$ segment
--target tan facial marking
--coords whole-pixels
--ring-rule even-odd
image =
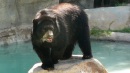
[[[42,40],[44,43],[45,41],[50,43],[53,42],[53,38],[54,34],[53,36],[53,31],[49,30],[43,35]]]

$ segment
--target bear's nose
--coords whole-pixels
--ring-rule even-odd
[[[49,30],[48,29],[48,34],[49,36],[53,36],[53,31]]]

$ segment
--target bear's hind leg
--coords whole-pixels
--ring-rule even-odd
[[[83,59],[88,59],[93,57],[92,54],[91,49],[90,38],[89,33],[89,29],[87,28],[83,29],[82,30],[79,34],[78,41],[78,43],[80,48],[83,53]]]

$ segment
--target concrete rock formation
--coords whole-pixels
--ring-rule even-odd
[[[130,34],[129,33],[125,33],[117,32],[111,32],[111,34],[110,35],[102,36],[97,36],[97,37],[95,36],[91,36],[91,39],[100,40],[104,40],[113,41],[126,42],[130,42],[130,36],[129,38]]]
[[[52,0],[54,1],[50,0],[0,0],[0,18],[1,16],[0,23],[0,31],[7,28],[20,26],[21,25],[32,25],[32,19],[34,18],[34,14],[39,10],[43,8],[47,8],[46,7],[54,5],[59,3],[59,0]]]
[[[108,73],[101,63],[96,59],[92,58],[94,59],[82,60],[81,59],[82,56],[74,56],[74,57],[68,60],[63,60],[59,61],[59,63],[55,65],[55,69],[50,71],[44,70],[41,68],[41,64],[43,63],[38,63],[33,66],[28,72],[29,73]]]
[[[46,7],[60,3],[59,2],[59,0],[52,0],[54,1],[48,0],[27,0],[29,1],[21,0],[0,0],[0,13],[1,11],[0,18],[1,16],[0,23],[0,45],[3,44],[7,44],[15,42],[24,41],[30,40],[30,34],[32,26],[32,19],[34,18],[34,14],[39,10]],[[124,28],[130,27],[130,5],[126,6],[122,6],[112,7],[106,7],[91,9],[85,9],[85,11],[88,15],[89,19],[89,23],[90,29],[96,27],[100,29],[107,30],[120,30]],[[64,0],[67,1],[80,1],[82,3],[86,2],[84,1],[86,0]],[[121,34],[122,36],[126,36],[125,34]],[[118,35],[116,35],[117,41],[118,39]],[[128,38],[124,38],[128,41],[130,41],[126,39]],[[115,39],[115,36],[114,38],[111,39]],[[110,37],[109,35],[108,39]],[[129,37],[128,35],[127,37]],[[120,38],[120,35],[119,36]]]
[[[105,30],[120,30],[124,28],[130,27],[130,6],[120,6],[116,7],[106,7],[91,9],[85,9],[86,14],[88,14],[89,20],[89,22],[90,28],[94,28],[94,27]]]

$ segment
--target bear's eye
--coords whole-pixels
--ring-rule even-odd
[[[51,30],[54,30],[54,27],[52,25],[48,28]]]

